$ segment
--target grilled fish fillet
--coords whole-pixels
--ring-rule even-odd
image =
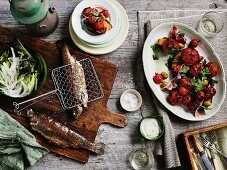
[[[71,84],[73,88],[73,94],[75,99],[81,103],[81,105],[76,107],[74,111],[74,115],[75,115],[77,119],[81,114],[83,111],[83,107],[87,107],[88,99],[88,94],[86,88],[86,84],[85,79],[84,70],[81,64],[77,61],[76,60],[75,56],[72,56],[69,51],[68,47],[64,44],[63,45],[62,49],[63,63],[64,65],[73,64],[67,71],[68,73],[68,77],[71,81]]]
[[[31,108],[27,111],[27,115],[30,119],[30,124],[33,130],[37,131],[38,132],[47,139],[51,142],[55,144],[64,148],[68,147],[73,148],[83,148],[95,153],[100,154],[104,154],[104,152],[105,144],[101,143],[99,143],[95,144],[90,142],[84,137],[67,127],[61,123],[56,121],[44,114],[36,115]]]

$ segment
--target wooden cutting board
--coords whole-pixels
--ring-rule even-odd
[[[125,115],[114,113],[108,110],[107,103],[112,87],[117,71],[118,66],[109,62],[70,49],[71,53],[77,56],[78,60],[85,58],[91,59],[96,71],[104,92],[104,96],[103,98],[88,104],[88,109],[84,111],[82,115],[77,120],[73,120],[61,107],[60,103],[56,95],[42,101],[36,104],[31,107],[35,112],[48,114],[55,119],[63,123],[78,133],[86,137],[90,142],[94,142],[99,126],[103,123],[107,123],[112,124],[119,127],[124,127],[127,123],[127,118]],[[10,29],[0,27],[0,43],[7,43],[12,41],[15,37],[19,39],[24,45],[30,47],[35,50],[42,55],[46,62],[48,67],[48,78],[45,84],[41,90],[35,95],[37,96],[55,89],[50,75],[52,70],[53,69],[62,65],[62,59],[61,54],[59,50],[55,44],[44,41],[37,38],[31,37],[22,33],[14,31]],[[4,96],[0,96],[0,107],[4,110],[8,112],[11,116],[17,120],[34,134],[38,142],[42,145],[47,148],[51,151],[82,162],[87,162],[90,154],[88,150],[81,149],[61,148],[49,142],[36,132],[32,130],[29,124],[28,118],[26,117],[25,110],[20,117],[13,111],[14,109],[12,103],[14,99],[7,98]],[[14,100],[17,102],[24,101],[25,99],[21,100]]]

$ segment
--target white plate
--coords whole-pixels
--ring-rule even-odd
[[[129,22],[127,14],[123,7],[115,0],[109,0],[117,9],[121,17],[121,19],[122,25],[120,30],[116,37],[112,42],[112,43],[107,46],[103,47],[96,47],[98,46],[92,47],[85,42],[80,39],[75,33],[72,28],[72,23],[70,18],[69,26],[69,29],[70,35],[73,41],[76,45],[77,47],[86,52],[90,54],[96,55],[100,55],[109,53],[117,49],[123,43],[127,36],[129,27]]]
[[[92,44],[101,44],[106,43],[112,39],[119,33],[120,27],[120,16],[117,9],[116,8],[110,1],[106,0],[83,0],[77,5],[72,14],[72,18],[71,16],[72,22],[72,27],[74,31],[81,40],[82,38],[82,40]],[[109,30],[104,34],[100,35],[92,35],[88,33],[82,28],[81,19],[81,14],[84,9],[88,7],[101,7],[107,10],[110,14],[110,23],[112,24],[113,28]]]
[[[223,67],[219,58],[217,54],[209,42],[200,34],[192,28],[183,24],[179,23],[169,22],[171,23],[167,23],[161,24],[154,28],[150,33],[145,42],[143,50],[143,63],[145,75],[149,85],[155,95],[162,104],[169,110],[176,115],[184,119],[192,121],[199,121],[207,119],[211,117],[216,114],[223,102],[225,97],[226,89],[225,75]],[[202,56],[208,61],[212,61],[218,64],[220,69],[220,73],[215,77],[218,82],[215,86],[217,92],[213,99],[212,105],[211,106],[212,110],[206,110],[206,115],[197,118],[191,112],[187,112],[183,107],[179,106],[174,106],[168,103],[166,99],[168,95],[161,91],[160,86],[153,82],[153,77],[157,71],[157,73],[164,71],[169,72],[165,65],[168,57],[160,57],[159,60],[153,60],[153,51],[151,45],[155,44],[158,39],[162,37],[168,37],[170,31],[173,25],[177,26],[178,30],[179,30],[185,33],[185,37],[187,40],[187,44],[192,38],[196,38],[200,40],[199,46],[196,48],[201,56]]]

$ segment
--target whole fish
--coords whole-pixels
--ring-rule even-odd
[[[105,144],[101,143],[97,143],[97,144],[89,142],[86,138],[77,133],[61,123],[56,121],[50,117],[44,114],[36,115],[32,109],[28,109],[30,110],[27,110],[27,116],[28,116],[30,120],[30,124],[32,128],[32,129],[38,132],[47,139],[51,142],[55,144],[64,148],[66,147],[75,148],[83,148],[95,153],[100,154],[104,154],[104,152]]]
[[[73,95],[76,100],[82,104],[78,106],[77,105],[74,111],[74,114],[77,119],[81,114],[83,111],[83,107],[87,107],[88,99],[88,93],[87,93],[85,77],[84,70],[82,66],[76,59],[76,57],[71,55],[67,46],[65,43],[63,43],[62,48],[63,64],[66,65],[71,65],[73,66],[69,67],[67,71],[69,80],[70,80],[71,85],[73,88]]]

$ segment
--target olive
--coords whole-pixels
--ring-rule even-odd
[[[165,79],[166,79],[170,76],[167,75],[169,74],[167,73],[163,71],[164,72],[161,72],[162,77]]]
[[[161,85],[161,89],[162,88],[168,85],[168,82],[164,81],[163,81]]]
[[[211,101],[207,100],[208,101],[204,101],[203,105],[206,107],[209,107],[211,105]]]
[[[178,43],[178,44],[180,48],[184,48],[186,46],[184,44],[180,43]]]

